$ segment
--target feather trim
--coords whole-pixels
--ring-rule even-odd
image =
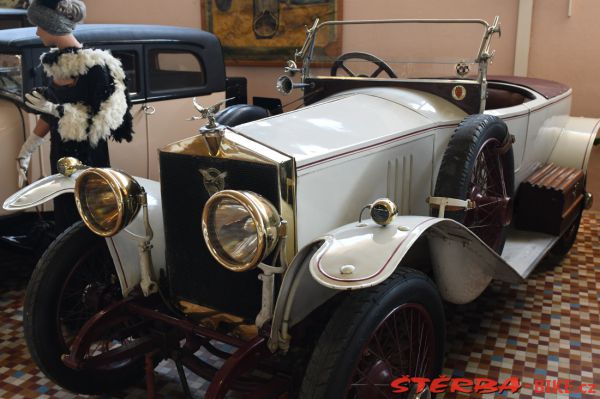
[[[84,104],[78,103],[73,104],[63,104],[64,114],[58,121],[58,131],[63,141],[67,141],[70,140],[79,142],[87,140],[87,129],[89,114],[89,109]]]
[[[67,49],[65,50],[53,50],[41,56],[41,60],[45,73],[50,77],[61,80],[72,78],[86,74],[91,68],[98,65],[103,66],[118,66],[117,70],[115,74],[111,73],[115,79],[124,81],[125,77],[120,61],[113,57],[109,51],[97,49]]]
[[[112,56],[105,60],[105,65],[109,71],[114,81],[114,91],[107,100],[103,102],[98,113],[93,117],[89,132],[90,138],[90,142],[94,148],[101,139],[108,139],[112,131],[120,127],[129,108],[126,95],[125,75],[122,68],[121,62]]]
[[[99,111],[92,119],[89,131],[89,137],[92,147],[95,147],[101,139],[108,139],[113,131],[120,127],[124,120],[124,116],[127,112],[128,106],[125,95],[125,85],[117,80],[115,83],[115,89],[111,96],[105,101],[102,104]]]
[[[89,116],[89,109],[86,109],[85,121],[81,122],[83,117],[80,113],[71,117],[69,121],[63,123],[68,132],[63,132],[59,122],[59,128],[61,137],[77,141],[82,141],[89,137],[90,144],[94,149],[101,140],[108,140],[112,132],[118,129],[123,123],[129,110],[129,105],[127,101],[127,88],[125,82],[126,77],[120,61],[114,57],[107,50],[91,49],[69,49],[65,50],[52,51],[42,56],[42,64],[47,75],[56,79],[67,79],[86,74],[92,67],[101,66],[109,72],[114,84],[114,90],[108,98],[103,101],[97,113]],[[80,128],[70,127],[72,120],[78,120],[85,129],[83,139],[80,133],[74,131]],[[65,117],[68,111],[65,105]]]

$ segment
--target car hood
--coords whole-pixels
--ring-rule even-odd
[[[434,95],[409,89],[383,88],[369,88],[340,93],[312,105],[297,110],[238,126],[234,130],[295,159],[298,169],[302,170],[323,160],[355,152],[362,149],[367,149],[429,129],[433,129],[439,126],[459,123],[467,114],[454,105]]]

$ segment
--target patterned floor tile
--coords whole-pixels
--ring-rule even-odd
[[[507,398],[522,399],[545,398],[586,398],[600,397],[600,388],[596,388],[596,394],[535,393],[534,381],[554,382],[570,379],[576,388],[584,384],[600,384],[600,212],[585,214],[579,233],[577,242],[571,253],[558,266],[547,262],[539,266],[529,280],[521,285],[495,282],[473,303],[461,306],[447,306],[447,351],[444,374],[449,376],[471,378],[482,377],[503,380],[511,376],[517,376],[525,386],[516,394],[500,395],[469,395],[445,393],[437,398]],[[4,278],[0,283],[0,399],[36,398],[84,398],[64,391],[45,378],[32,361],[27,351],[21,326],[23,300],[27,279],[32,267],[25,260],[0,250],[0,261]],[[161,398],[183,398],[174,364],[170,361],[160,363],[156,370],[158,394]],[[129,399],[146,398],[143,380],[136,385],[112,398]],[[189,381],[195,398],[201,398],[207,387],[207,382],[188,373]],[[202,357],[210,361],[210,355],[203,352]],[[111,398],[103,395],[101,399]]]
[[[593,352],[600,344],[600,213],[585,213],[576,244],[570,254],[558,265],[547,261],[538,266],[527,282],[519,285],[495,282],[473,303],[462,306],[448,306],[448,319],[447,356],[444,369],[444,374],[463,376],[467,378],[483,377],[502,380],[507,376],[517,376],[525,386],[516,394],[494,395],[498,398],[530,399],[535,398],[587,398],[600,397],[600,351]],[[564,380],[571,380],[574,387],[580,387],[584,384],[596,384],[596,394],[535,393],[534,381],[544,381],[550,386]],[[447,393],[437,398],[454,398],[454,394]],[[483,355],[487,348],[493,352],[492,356]],[[471,395],[481,398],[495,397],[491,395]]]

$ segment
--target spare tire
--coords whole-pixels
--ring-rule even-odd
[[[477,114],[465,118],[459,125],[451,138],[443,157],[436,183],[434,196],[470,200],[475,204],[473,209],[446,212],[445,217],[453,219],[469,228],[484,242],[498,253],[502,252],[506,239],[507,230],[512,218],[512,198],[514,191],[514,162],[512,146],[506,144],[511,140],[506,124],[500,118],[490,115]],[[438,210],[432,208],[432,216],[438,216]]]

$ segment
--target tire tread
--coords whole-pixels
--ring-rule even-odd
[[[346,350],[349,344],[355,337],[358,325],[362,322],[363,318],[377,303],[378,294],[382,294],[392,286],[412,278],[420,279],[428,283],[437,291],[435,284],[421,272],[412,269],[399,267],[391,276],[379,285],[354,292],[348,296],[329,322],[324,330],[312,355],[301,387],[300,398],[328,398],[328,390],[330,381],[329,377],[335,374],[338,362],[341,356]],[[352,322],[345,329],[335,328],[339,325],[350,320]],[[316,364],[320,367],[310,367]]]
[[[467,117],[460,123],[451,137],[441,162],[435,186],[434,197],[448,197],[466,200],[468,196],[468,190],[473,166],[480,148],[484,139],[495,134],[499,140],[505,140],[509,134],[508,129],[503,120],[493,115],[481,114],[475,114]],[[502,156],[509,169],[504,171],[508,194],[511,197],[514,193],[514,158],[512,149]],[[465,211],[446,211],[446,217],[453,219],[460,223],[464,223]],[[504,228],[502,232],[502,238],[499,250],[501,254],[508,230]],[[432,209],[430,214],[437,217],[437,210]]]
[[[52,335],[54,331],[49,331],[48,316],[43,309],[54,306],[51,301],[58,300],[53,289],[62,282],[55,280],[65,273],[65,267],[69,267],[68,260],[74,250],[87,247],[97,239],[103,239],[91,232],[82,222],[78,222],[67,229],[50,245],[39,261],[35,268],[27,288],[24,304],[23,324],[25,339],[32,358],[40,370],[58,385],[72,392],[91,395],[113,392],[129,386],[143,375],[143,358],[113,370],[72,370],[65,366],[57,353],[59,349],[50,344],[55,339]]]

